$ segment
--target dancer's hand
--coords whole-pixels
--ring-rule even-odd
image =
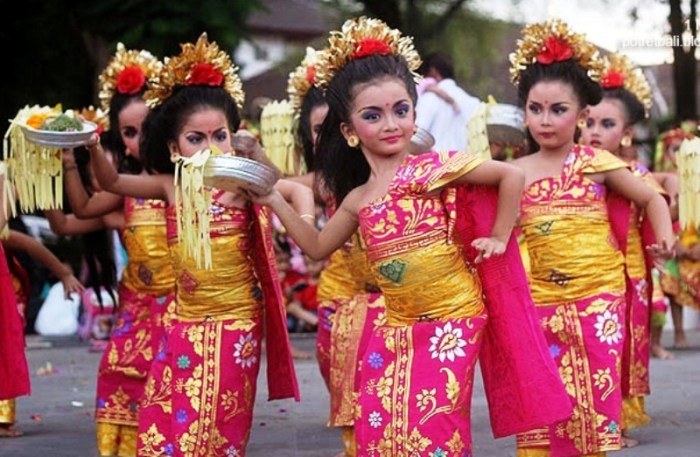
[[[70,299],[72,293],[76,293],[81,294],[85,288],[81,282],[72,274],[68,274],[61,278],[62,283],[64,288],[64,295],[66,300]]]
[[[506,243],[494,237],[489,238],[478,238],[471,242],[471,246],[476,249],[479,253],[475,260],[475,263],[480,263],[484,260],[496,256],[502,255],[505,251],[506,247]]]
[[[647,251],[653,256],[655,266],[660,270],[662,270],[664,264],[675,256],[675,246],[673,245],[669,246],[665,239],[660,244],[656,243],[646,247]]]
[[[260,144],[255,136],[247,131],[243,130],[235,133],[232,137],[231,143],[236,153],[236,155],[265,163],[267,162],[267,158]]]

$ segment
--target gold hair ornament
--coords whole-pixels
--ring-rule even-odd
[[[229,55],[220,49],[216,42],[209,42],[205,31],[199,38],[195,44],[189,43],[181,44],[181,54],[165,59],[162,71],[156,81],[152,83],[144,96],[149,107],[154,108],[171,96],[176,87],[195,85],[222,87],[232,97],[239,109],[243,107],[244,95],[241,81],[237,73],[238,68],[234,65]]]
[[[108,110],[114,93],[129,94],[136,94],[146,85],[157,79],[163,64],[147,50],[127,50],[122,43],[118,43],[116,53],[99,76],[99,98],[103,109]]]
[[[521,31],[522,38],[517,41],[517,47],[515,52],[510,54],[511,67],[510,72],[511,82],[515,84],[519,82],[521,73],[529,66],[538,62],[544,65],[572,59],[587,71],[588,76],[597,82],[602,68],[602,63],[598,56],[598,49],[582,35],[572,32],[566,23],[558,19],[553,19],[542,23],[530,24]]]
[[[339,70],[352,60],[368,56],[373,54],[403,56],[416,80],[421,78],[416,72],[422,62],[411,37],[403,36],[399,30],[390,28],[381,20],[371,18],[361,17],[356,19],[349,19],[343,25],[340,31],[332,31],[329,38],[329,43],[327,47],[317,53],[316,85],[324,90]]]
[[[303,101],[309,91],[316,81],[317,61],[317,51],[310,47],[307,47],[305,56],[300,65],[293,71],[289,75],[288,79],[287,92],[289,100],[295,112],[295,116],[299,116]]]
[[[612,54],[603,58],[603,70],[601,75],[600,84],[604,89],[608,89],[623,88],[631,93],[643,105],[645,113],[645,117],[649,117],[650,110],[652,105],[652,93],[651,88],[641,69],[632,64],[628,57],[620,54]]]

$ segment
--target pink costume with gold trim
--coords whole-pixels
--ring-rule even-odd
[[[269,235],[270,227],[267,215],[258,209],[226,207],[216,203],[210,209],[211,244],[213,264],[211,270],[198,268],[193,259],[184,257],[178,239],[175,207],[168,207],[168,235],[177,284],[177,298],[176,321],[169,332],[166,351],[154,363],[142,404],[142,415],[139,425],[139,456],[244,456],[250,432],[261,356],[262,336],[266,333],[268,348],[268,383],[271,398],[299,397],[283,318],[284,310],[274,265],[274,253]],[[263,313],[267,327],[263,330]]]
[[[360,210],[359,221],[372,272],[386,299],[386,322],[371,334],[361,367],[360,413],[356,423],[359,456],[471,455],[470,409],[475,363],[480,355],[495,436],[504,436],[558,420],[570,414],[570,406],[537,324],[516,242],[512,237],[505,255],[485,262],[476,267],[471,263],[474,253],[469,246],[473,238],[489,236],[495,216],[495,190],[449,185],[482,163],[483,159],[454,151],[449,153],[430,153],[405,159],[385,195]]]
[[[158,200],[147,200],[124,197],[124,214],[125,226],[122,232],[122,238],[128,257],[128,263],[125,268],[119,286],[119,314],[100,363],[98,374],[96,411],[98,448],[101,455],[129,456],[136,454],[136,431],[139,418],[138,404],[141,398],[151,365],[163,342],[168,309],[174,298],[174,276],[167,245],[166,232],[165,203]]]
[[[607,187],[590,179],[587,175],[628,167],[625,163],[608,152],[578,145],[569,152],[560,175],[535,181],[526,188],[521,203],[521,222],[530,257],[530,283],[533,297],[550,350],[574,407],[574,415],[548,428],[532,430],[518,436],[519,455],[549,455],[556,457],[595,455],[620,448],[622,395],[619,369],[625,336],[625,285],[624,260],[618,241],[628,233],[616,233],[609,217]],[[625,224],[629,223],[629,216],[625,216]]]

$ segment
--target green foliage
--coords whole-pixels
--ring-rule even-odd
[[[115,50],[117,42],[122,42],[128,47],[147,49],[158,56],[172,55],[179,51],[179,43],[194,41],[204,30],[225,49],[232,50],[245,33],[245,21],[249,14],[260,7],[260,0],[211,0],[160,2],[149,0],[58,0],[52,1],[26,0],[13,5],[13,13],[3,14],[0,20],[0,35],[5,51],[11,55],[5,65],[3,91],[0,101],[0,115],[5,119],[11,119],[19,109],[27,104],[53,105],[60,102],[67,108],[81,107],[96,103],[97,76]]]

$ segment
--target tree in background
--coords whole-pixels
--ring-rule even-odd
[[[116,43],[121,41],[129,48],[145,48],[160,57],[179,52],[179,43],[193,41],[204,31],[225,49],[232,49],[244,35],[246,19],[252,11],[261,8],[259,0],[208,0],[172,2],[158,2],[150,0],[57,0],[50,2],[39,0],[26,0],[13,5],[14,13],[3,14],[0,20],[0,39],[7,54],[12,56],[4,71],[3,95],[0,99],[0,110],[3,120],[12,118],[18,109],[28,104],[52,105],[61,101],[65,108],[80,107],[96,103],[96,86],[97,76],[115,50]]]
[[[681,44],[683,43],[683,37],[690,38],[687,46],[673,46],[673,73],[675,93],[676,116],[678,121],[697,118],[697,73],[695,56],[697,35],[697,15],[696,0],[688,0],[688,14],[683,14],[682,0],[669,0],[670,9],[669,20],[672,37],[679,37]]]

